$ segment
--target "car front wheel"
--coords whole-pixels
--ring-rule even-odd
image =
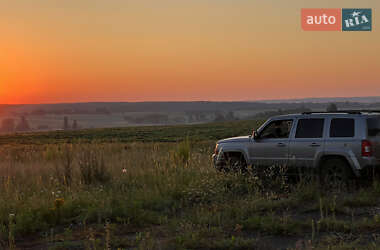
[[[228,169],[234,171],[232,172],[246,173],[247,171],[247,164],[243,156],[242,155],[240,156],[233,156],[228,158],[227,163]]]

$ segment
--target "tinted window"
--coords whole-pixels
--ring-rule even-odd
[[[291,130],[292,124],[292,120],[278,120],[270,123],[266,126],[260,134],[260,138],[264,139],[277,138],[288,138]]]
[[[339,118],[337,119],[333,119],[331,120],[330,131],[330,137],[354,137],[355,131],[355,124],[354,119]]]
[[[297,129],[295,137],[298,138],[322,138],[323,134],[324,119],[300,119],[298,122]]]
[[[367,120],[368,136],[380,136],[380,117],[375,117],[377,118],[370,118]]]

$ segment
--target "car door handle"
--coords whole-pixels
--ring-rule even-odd
[[[316,143],[312,143],[308,146],[313,147],[317,147],[322,146],[320,144]]]
[[[287,145],[283,143],[277,143],[277,146],[280,147],[285,147]]]

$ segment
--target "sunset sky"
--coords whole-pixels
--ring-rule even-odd
[[[377,17],[380,1],[326,0],[312,1],[236,0],[34,0],[0,0],[0,104],[108,101],[163,101],[222,100],[226,101],[313,97],[358,96],[380,96],[380,21]],[[301,8],[372,8],[373,15],[372,32],[306,32],[301,29],[300,14]]]

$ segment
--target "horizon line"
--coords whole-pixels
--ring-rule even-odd
[[[352,96],[348,97],[340,96],[334,97],[313,97],[291,98],[267,99],[245,100],[202,100],[184,101],[186,100],[178,101],[169,101],[171,100],[163,101],[153,101],[155,100],[147,101],[90,101],[56,102],[52,102],[30,103],[14,103],[12,104],[0,103],[1,106],[36,105],[48,105],[71,104],[80,104],[103,103],[185,103],[214,102],[244,102],[272,102],[287,101],[285,102],[294,101],[299,101],[311,99],[355,99],[376,98],[380,98],[380,96]]]

